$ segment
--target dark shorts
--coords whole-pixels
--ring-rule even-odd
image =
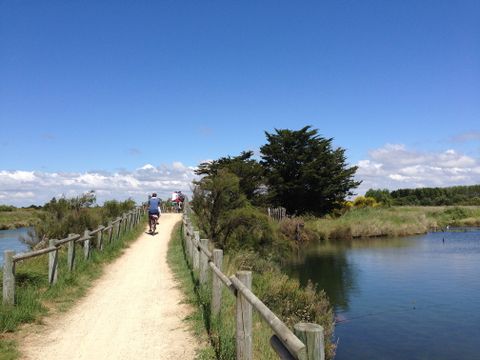
[[[154,215],[155,215],[159,216],[159,211],[150,211],[148,212],[149,216]]]

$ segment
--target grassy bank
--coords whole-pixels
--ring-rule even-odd
[[[79,248],[75,267],[74,273],[69,273],[67,269],[67,263],[66,249],[62,249],[59,258],[59,268],[58,282],[50,287],[48,283],[48,255],[41,256],[23,261],[16,265],[16,306],[10,306],[0,305],[0,360],[15,359],[19,356],[16,349],[15,333],[21,324],[40,322],[43,316],[60,311],[64,311],[70,308],[76,300],[84,295],[94,280],[98,278],[102,273],[104,266],[122,254],[123,250],[144,231],[145,223],[141,222],[136,228],[123,234],[119,240],[105,246],[104,251],[92,251],[90,259],[85,261]]]
[[[315,322],[323,325],[326,331],[325,338],[330,340],[333,329],[333,318],[331,309],[324,293],[316,291],[313,287],[301,288],[298,282],[281,273],[275,265],[266,260],[259,259],[257,255],[251,252],[238,252],[224,256],[223,272],[229,275],[233,274],[238,270],[253,270],[253,292],[291,328],[296,323],[302,321]],[[176,227],[173,233],[168,255],[169,263],[179,281],[189,303],[196,307],[197,311],[191,316],[192,326],[201,339],[210,343],[210,347],[206,347],[200,351],[199,359],[217,359],[226,360],[235,359],[235,297],[225,288],[223,289],[222,312],[218,318],[212,318],[210,311],[210,305],[211,293],[209,288],[200,289],[198,285],[198,275],[190,270],[187,265],[182,246],[180,227]],[[276,360],[278,357],[268,343],[273,332],[254,310],[253,321],[253,355],[254,359]],[[328,358],[333,358],[334,344],[326,343]]]
[[[305,229],[314,239],[309,240],[335,240],[350,239],[360,237],[369,237],[388,236],[392,237],[405,236],[425,233],[429,231],[438,231],[443,229],[447,226],[480,226],[480,207],[446,207],[369,207],[350,210],[338,218],[329,217],[323,218],[304,218]]]
[[[42,210],[32,209],[13,209],[10,211],[0,211],[0,230],[13,229],[24,227],[28,227],[37,225],[39,223]]]

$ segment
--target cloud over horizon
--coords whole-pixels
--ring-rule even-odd
[[[443,187],[459,185],[471,185],[480,183],[480,159],[465,155],[455,150],[451,149],[440,152],[424,152],[411,150],[401,144],[386,144],[384,147],[370,151],[369,158],[359,161],[357,165],[359,167],[356,178],[364,181],[356,191],[361,194],[372,188],[385,188],[392,190],[403,188],[434,187]]]
[[[91,190],[96,190],[98,204],[111,199],[123,200],[130,197],[139,202],[147,199],[147,194],[156,191],[160,197],[167,198],[172,191],[180,190],[189,194],[192,181],[196,178],[195,167],[184,165],[181,161],[157,166],[146,164],[134,170],[120,170],[113,172],[98,170],[83,172],[54,172],[14,170],[0,170],[0,204],[8,204],[17,206],[42,205],[53,197],[74,197]],[[355,192],[362,195],[370,188],[385,188],[392,190],[402,188],[439,187],[480,184],[480,158],[476,158],[452,149],[439,152],[425,152],[412,150],[401,144],[386,144],[385,146],[370,151],[368,158],[358,161],[356,179],[364,181]]]
[[[17,170],[13,171],[0,170],[0,204],[8,204],[18,206],[27,206],[33,204],[41,205],[53,198],[62,196],[71,197],[77,196],[91,190],[95,190],[98,204],[111,199],[123,200],[130,197],[138,202],[143,201],[147,198],[147,194],[156,191],[160,197],[167,198],[172,191],[180,190],[189,193],[191,183],[196,177],[194,173],[195,168],[186,166],[180,162],[175,162],[170,165],[155,166],[147,164],[133,171],[106,172],[102,171],[78,172],[49,172]]]

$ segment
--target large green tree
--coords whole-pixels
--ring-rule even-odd
[[[348,196],[353,195],[352,191],[361,183],[353,179],[358,167],[347,167],[344,148],[332,148],[332,138],[321,137],[316,129],[307,126],[299,130],[275,129],[274,133],[266,133],[268,143],[261,147],[262,164],[265,169],[269,195],[273,205],[284,206],[290,214],[298,214],[311,213],[317,215],[324,215],[341,206],[341,202]]]
[[[252,204],[259,205],[262,203],[263,197],[261,191],[264,186],[264,170],[262,166],[259,162],[252,158],[254,154],[252,151],[244,151],[238,156],[230,157],[232,156],[223,157],[212,161],[201,163],[196,171],[196,175],[202,175],[211,177],[216,176],[221,169],[225,170],[237,176],[239,180],[239,189]]]

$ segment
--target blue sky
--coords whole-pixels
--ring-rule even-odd
[[[183,1],[18,1],[0,1],[0,202],[18,204],[39,203],[61,193],[74,194],[92,187],[99,190],[100,197],[143,197],[146,191],[156,190],[165,193],[181,188],[187,191],[193,168],[201,161],[236,154],[245,149],[257,150],[265,141],[264,131],[276,128],[298,129],[307,124],[319,129],[322,135],[334,138],[334,145],[346,148],[349,164],[360,166],[358,178],[365,181],[359,193],[370,187],[392,188],[480,183],[480,1]]]

